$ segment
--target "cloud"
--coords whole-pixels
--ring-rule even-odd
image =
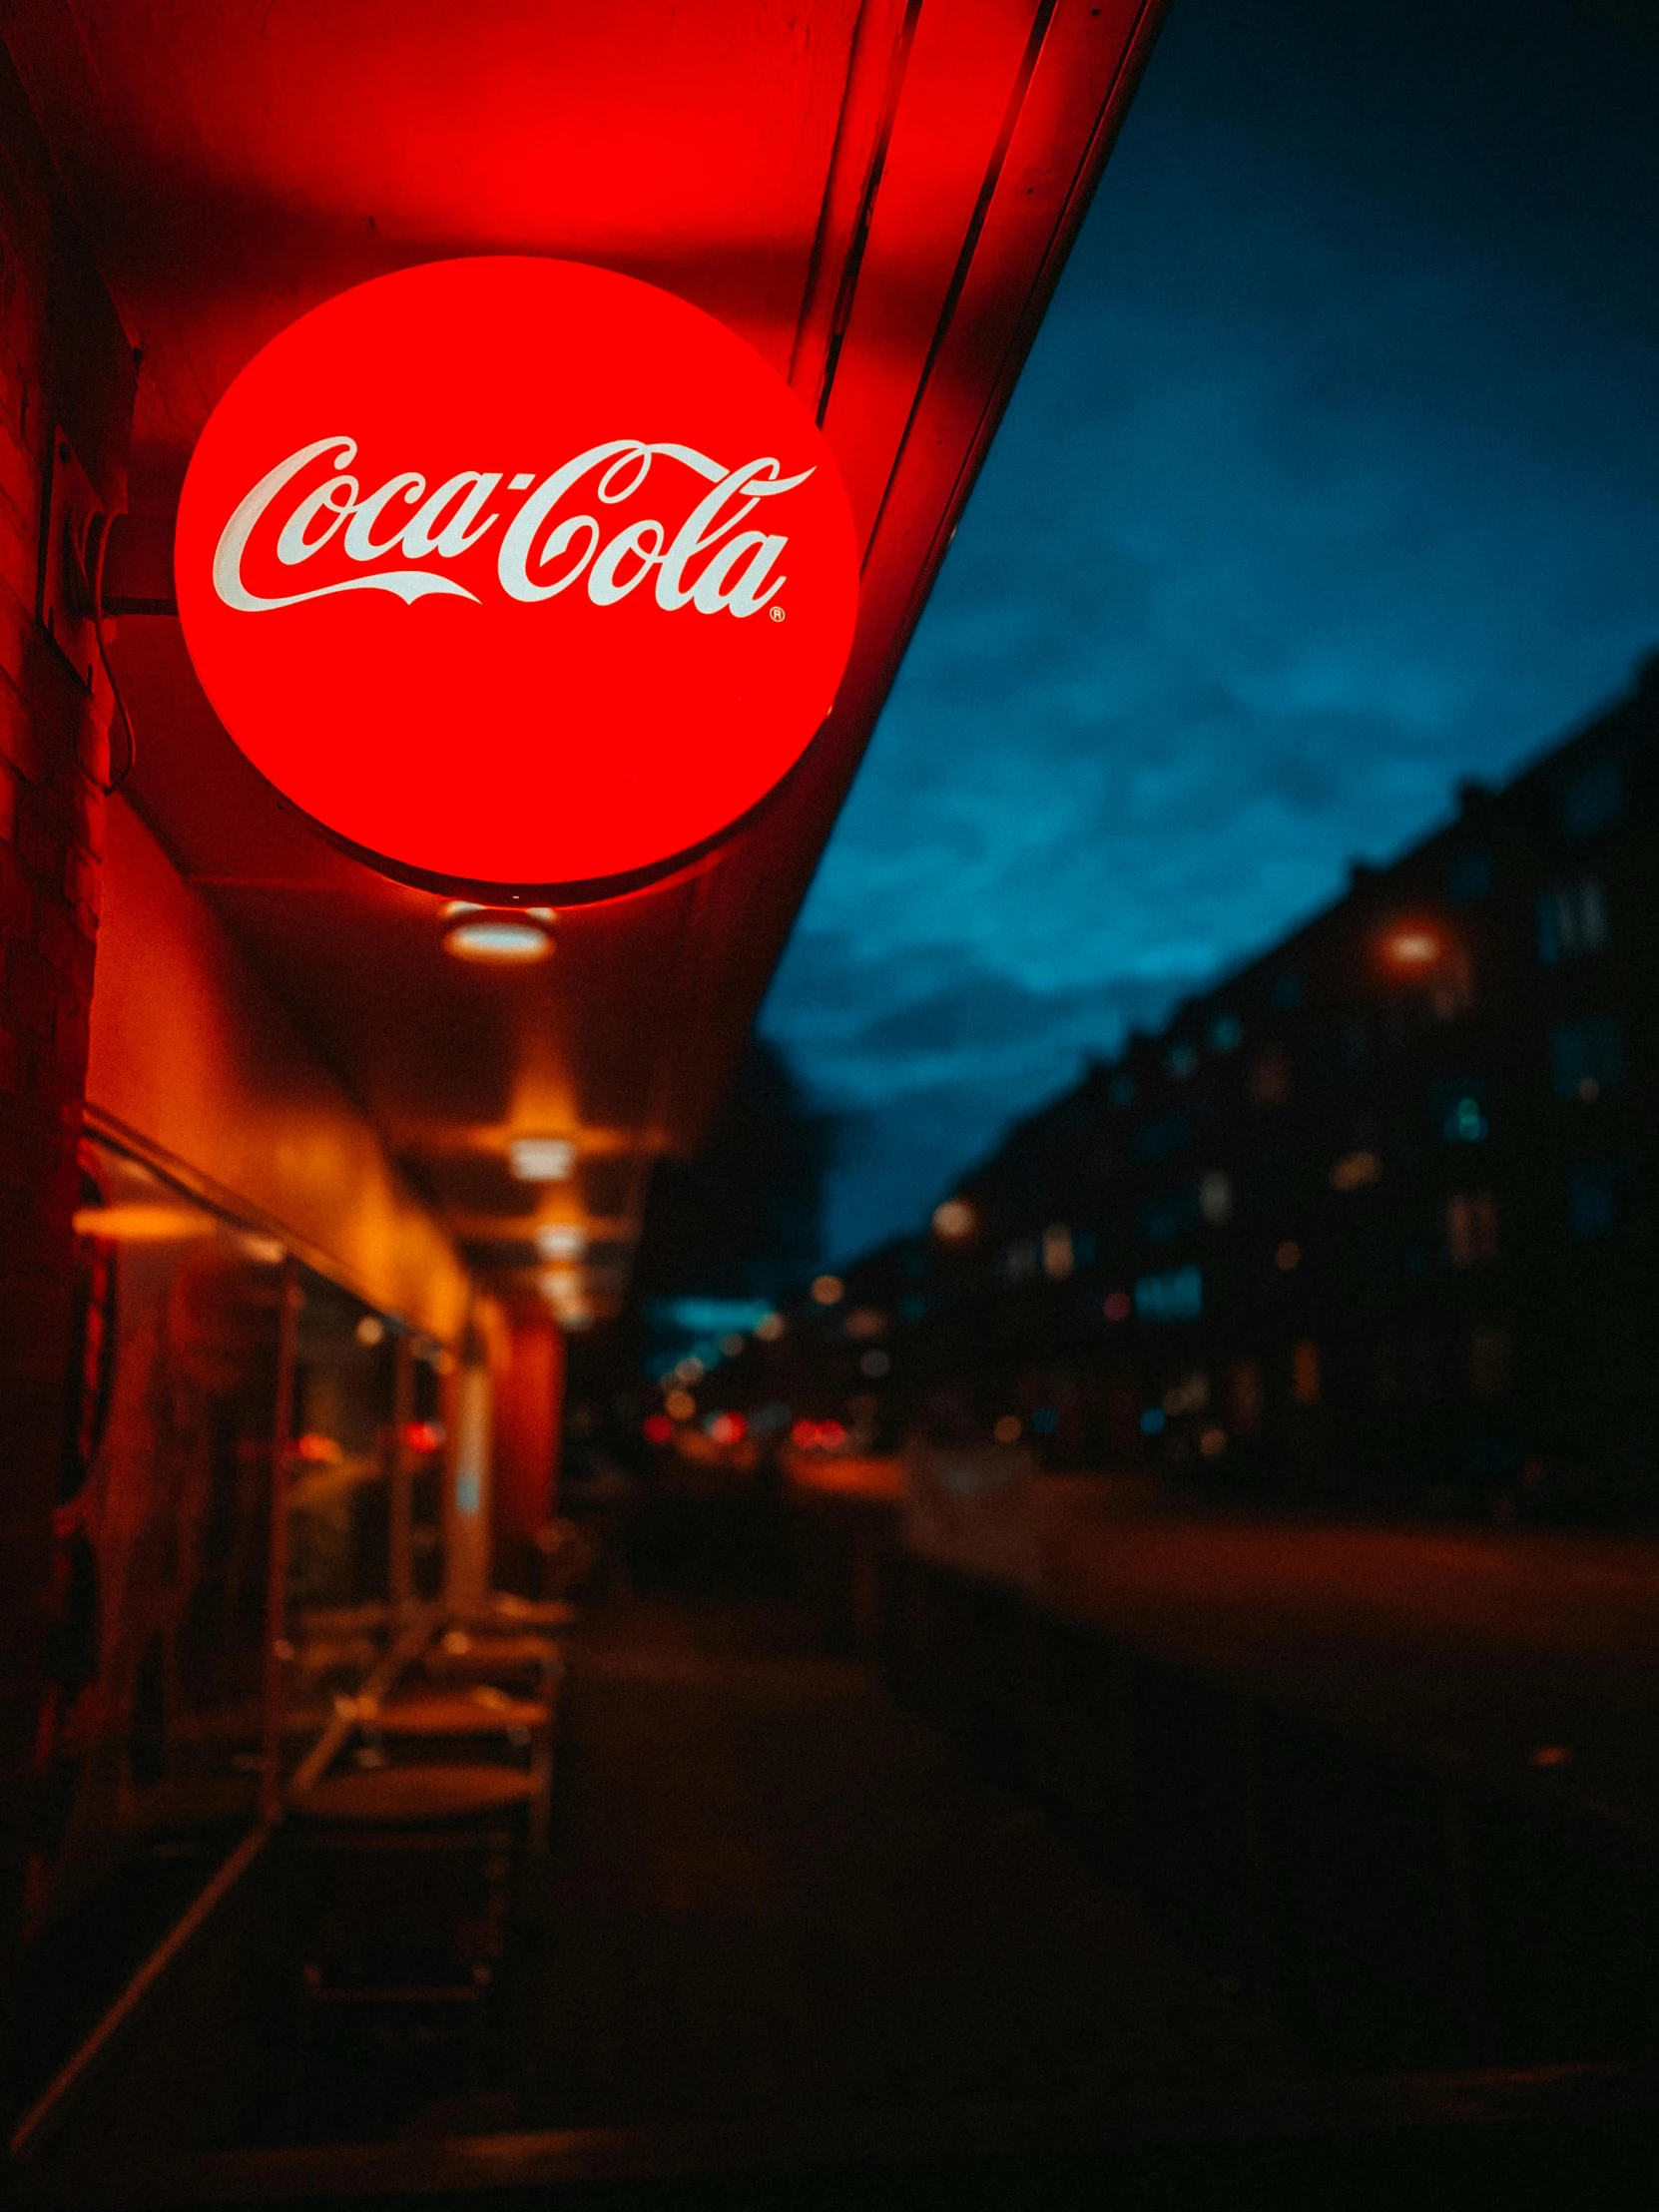
[[[1297,0],[1242,12],[1219,0],[1187,0],[1172,18],[786,955],[763,1018],[814,1090],[859,1120],[831,1197],[838,1237],[916,1222],[942,1182],[1080,1063],[1338,893],[1349,857],[1386,858],[1440,817],[1457,777],[1501,775],[1612,692],[1659,633],[1659,288],[1634,280],[1659,250],[1658,177],[1631,55],[1659,53],[1650,25],[1625,54],[1615,7],[1563,52],[1504,8],[1471,0],[1456,43],[1428,37],[1427,0],[1331,11]]]

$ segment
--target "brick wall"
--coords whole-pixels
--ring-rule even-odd
[[[0,52],[0,1973],[14,1948],[20,1914],[53,1558],[52,1514],[63,1457],[79,1137],[96,937],[107,734],[104,711],[37,620],[45,507],[54,440],[62,431],[106,505],[121,505],[135,378],[134,355],[76,233],[8,58]]]

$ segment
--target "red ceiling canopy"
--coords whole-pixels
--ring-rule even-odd
[[[141,358],[127,540],[163,552],[109,582],[124,615],[113,659],[145,742],[124,793],[353,1092],[482,1271],[532,1287],[536,1227],[579,1217],[593,1311],[615,1299],[656,1154],[694,1147],[723,1088],[1045,307],[1150,44],[1163,0],[264,0],[257,9],[211,0],[26,0],[3,27],[66,190]],[[450,885],[489,905],[531,885],[550,903],[666,870],[649,888],[568,908],[554,958],[495,972],[448,957]],[[406,570],[467,591],[356,589],[255,613],[213,597],[213,559],[241,502],[281,460],[327,439],[249,532],[240,576],[255,599]],[[732,470],[778,464],[729,534],[787,538],[776,558],[671,551],[712,482],[670,446]],[[420,291],[525,267],[570,289],[567,306],[461,315]],[[503,589],[508,533],[566,462],[620,439],[651,459],[595,461],[527,532],[522,579],[545,600]],[[526,1185],[509,1168],[522,1139],[569,1147],[569,1184]],[[468,472],[501,478],[480,507],[431,499]],[[178,554],[186,653],[164,558],[189,467]],[[282,530],[316,494],[294,562],[278,558]],[[331,352],[306,336],[351,323],[359,335]]]

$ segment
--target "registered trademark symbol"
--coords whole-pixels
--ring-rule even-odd
[[[769,611],[771,619],[774,623],[783,623],[786,619],[786,612],[781,606],[773,605]]]

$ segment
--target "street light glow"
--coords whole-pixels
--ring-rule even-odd
[[[1382,945],[1382,957],[1389,966],[1404,972],[1420,971],[1436,965],[1444,952],[1443,941],[1437,931],[1425,924],[1410,923],[1397,925],[1385,935]]]

